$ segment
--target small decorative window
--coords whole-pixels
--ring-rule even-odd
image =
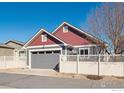
[[[89,53],[89,49],[87,48],[81,48],[80,51],[80,55],[88,55]]]
[[[42,35],[41,36],[42,42],[46,42],[47,40],[47,36],[48,35],[44,34]]]
[[[63,32],[66,33],[68,32],[68,26],[64,26],[63,28]]]

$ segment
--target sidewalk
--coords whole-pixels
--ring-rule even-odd
[[[45,76],[53,77],[66,78],[80,79],[84,79],[83,80],[87,79],[84,75],[80,75],[68,74],[61,73],[54,71],[56,70],[48,69],[2,69],[1,68],[0,73],[8,73],[21,74],[32,75]]]
[[[13,88],[5,86],[0,86],[0,89],[16,89],[14,88]]]
[[[56,70],[48,69],[2,69],[1,68],[0,73],[6,73],[21,74],[30,75],[45,76],[51,77],[66,78],[77,79],[86,80],[90,80],[86,78],[86,75],[82,75],[70,74],[61,73],[54,71]],[[119,81],[124,82],[124,81],[123,77],[122,80],[120,77],[120,79],[116,77],[110,76],[103,76],[104,78],[100,80],[107,81]]]

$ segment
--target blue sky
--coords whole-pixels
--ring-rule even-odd
[[[64,21],[71,23],[73,25],[78,27],[79,28],[88,29],[88,25],[86,21],[88,14],[89,16],[92,9],[95,9],[96,6],[100,6],[101,3],[83,3],[85,2],[79,3],[35,3],[31,2],[33,3],[0,3],[0,42],[2,43],[7,41],[8,40],[16,40],[25,42],[33,36],[39,29],[43,28],[51,32]]]

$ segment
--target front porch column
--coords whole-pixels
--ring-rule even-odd
[[[67,47],[65,47],[65,55],[67,55]]]

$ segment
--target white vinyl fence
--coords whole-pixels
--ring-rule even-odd
[[[63,73],[68,73],[83,74],[98,75],[108,75],[113,76],[111,75],[116,76],[124,76],[124,55],[90,55],[86,56],[80,55],[60,55],[60,72]]]
[[[7,56],[0,56],[0,69],[14,68],[25,68],[26,66],[26,57],[24,56],[25,57],[21,57]]]

